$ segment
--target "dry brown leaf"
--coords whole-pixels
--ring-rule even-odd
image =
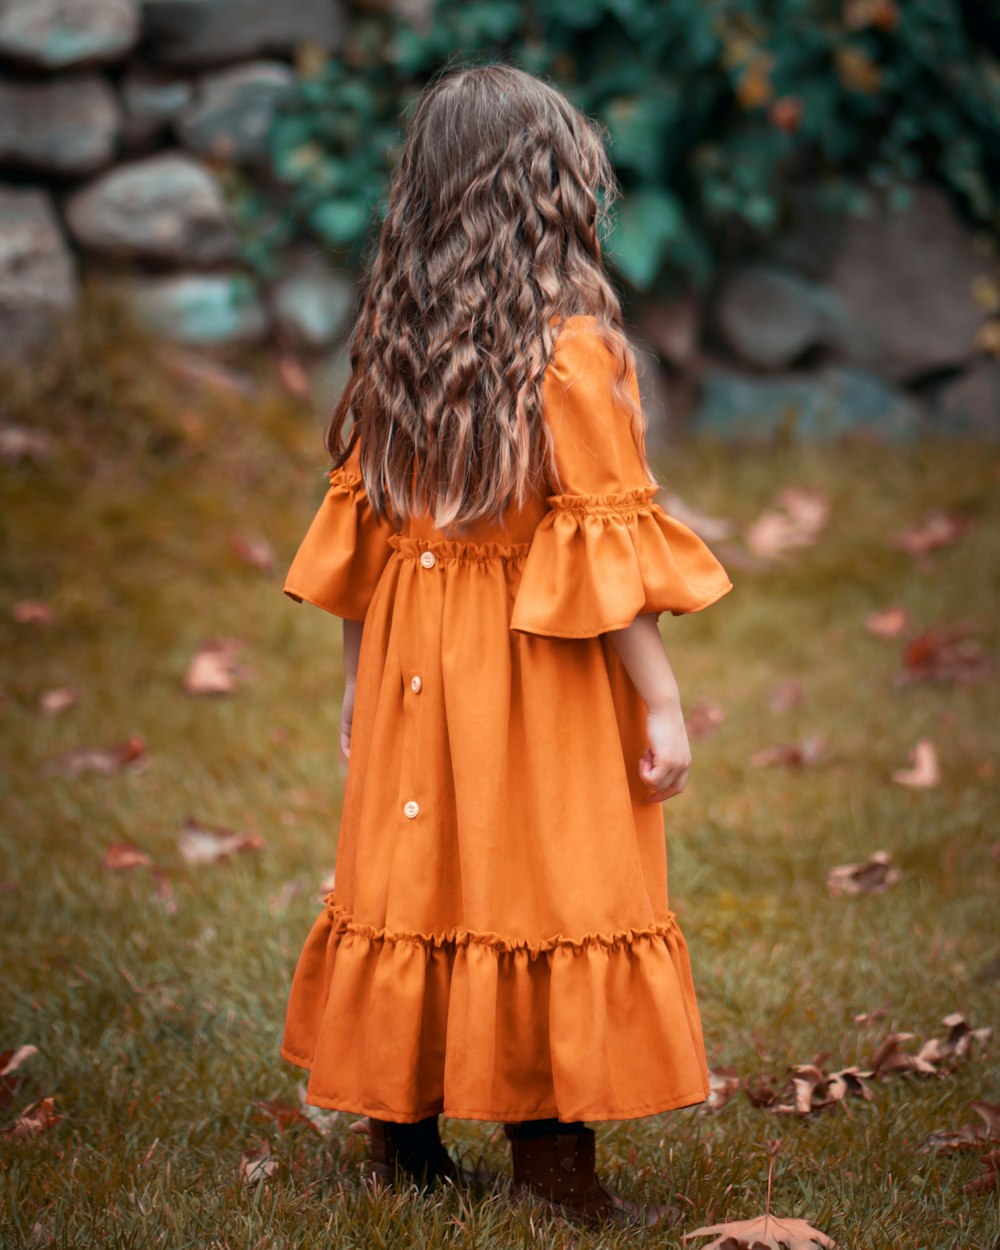
[[[972,635],[982,627],[980,621],[964,621],[948,625],[938,624],[911,639],[904,648],[903,668],[893,680],[898,687],[922,682],[951,683],[970,685],[982,680],[995,668],[995,660]]]
[[[888,1007],[881,1007],[854,1015],[854,1023],[861,1025],[876,1022],[884,1018],[888,1013]]]
[[[307,1083],[303,1081],[298,1084],[298,1095],[301,1107],[301,1113],[314,1129],[324,1138],[329,1137],[339,1119],[340,1113],[334,1110],[327,1110],[310,1104],[306,1101],[307,1095]]]
[[[43,693],[39,701],[40,710],[48,714],[54,714],[67,709],[75,704],[80,696],[77,689],[73,687],[53,688]]]
[[[829,519],[829,498],[820,490],[790,486],[783,489],[776,497],[774,506],[764,510],[746,532],[745,539],[747,546],[758,556],[774,560],[785,558],[791,551],[815,544]]]
[[[741,1082],[739,1077],[733,1068],[709,1068],[710,1093],[703,1109],[710,1112],[716,1112],[722,1109],[734,1096],[740,1088]]]
[[[892,543],[914,557],[924,556],[931,551],[954,544],[961,535],[973,525],[973,518],[938,509],[927,512],[921,521],[907,528],[893,537]]]
[[[704,701],[693,704],[685,719],[687,730],[691,736],[701,739],[705,739],[711,737],[725,720],[727,714],[725,708],[718,704]]]
[[[11,618],[19,623],[34,624],[51,624],[55,618],[54,609],[47,601],[36,599],[20,600],[13,604],[11,610]]]
[[[835,1247],[836,1243],[828,1236],[801,1219],[764,1215],[751,1220],[732,1221],[703,1227],[683,1235],[682,1241],[686,1244],[691,1237],[714,1236],[715,1240],[702,1245],[698,1250],[733,1250],[737,1247],[770,1250],[815,1250],[816,1245],[822,1248]],[[728,1246],[729,1241],[735,1242],[735,1247]]]
[[[876,636],[887,638],[899,637],[910,624],[910,617],[905,607],[899,606],[892,606],[885,609],[871,613],[867,618],[865,624],[867,631]]]
[[[894,770],[891,775],[894,782],[916,788],[932,788],[938,786],[941,780],[940,769],[936,749],[931,739],[920,738],[910,753],[911,767]]]
[[[229,539],[231,548],[240,560],[265,572],[272,572],[275,562],[273,549],[267,540],[261,537],[253,537],[240,533],[231,533]]]
[[[872,854],[867,862],[846,864],[829,869],[826,880],[827,887],[832,895],[856,895],[864,893],[879,893],[896,884],[900,879],[900,871],[887,851],[879,851]]]
[[[36,1046],[29,1044],[25,1044],[14,1050],[9,1049],[0,1052],[0,1107],[9,1107],[23,1083],[24,1077],[18,1070],[27,1060],[39,1052]]]
[[[254,1106],[261,1114],[271,1120],[281,1132],[296,1123],[306,1123],[300,1108],[284,1100],[256,1100]]]
[[[923,1145],[918,1149],[918,1153],[929,1153],[936,1150],[943,1151],[957,1151],[971,1149],[981,1149],[986,1144],[1000,1140],[1000,1104],[993,1104],[975,1100],[970,1106],[981,1118],[982,1123],[968,1123],[953,1131],[939,1131],[931,1134]]]
[[[347,1133],[355,1135],[371,1135],[371,1125],[368,1118],[363,1118],[354,1121],[348,1126]]]
[[[15,464],[24,459],[29,459],[40,465],[50,459],[52,448],[52,439],[46,432],[7,422],[0,424],[0,458],[10,464]]]
[[[689,505],[678,494],[668,491],[661,491],[657,498],[664,511],[684,524],[708,543],[726,540],[736,531],[735,522],[730,518],[713,517]]]
[[[308,398],[311,392],[311,384],[307,373],[299,360],[290,355],[283,355],[278,362],[278,369],[281,380],[288,392],[297,398]]]
[[[778,1114],[793,1114],[803,1117],[817,1113],[842,1101],[849,1096],[856,1096],[870,1102],[873,1096],[867,1082],[874,1076],[873,1072],[851,1067],[827,1074],[816,1064],[795,1066],[788,1091],[794,1095],[794,1101],[772,1105],[771,1109]]]
[[[778,683],[772,691],[770,698],[770,709],[775,712],[783,712],[802,703],[805,698],[800,684],[794,678],[787,678]]]
[[[753,765],[764,766],[779,764],[798,766],[815,763],[822,755],[825,742],[823,735],[813,734],[800,743],[791,743],[777,744],[758,750],[751,755],[750,761]]]
[[[191,817],[186,817],[181,834],[178,839],[178,845],[181,855],[188,864],[195,865],[210,864],[243,850],[259,850],[264,846],[263,840],[259,835],[239,833],[227,827],[203,825]]]
[[[184,689],[190,694],[219,694],[232,692],[236,687],[237,682],[249,680],[252,675],[251,670],[239,663],[236,657],[245,644],[235,637],[206,640],[197,650],[191,660],[184,678]]]
[[[990,1192],[997,1188],[1000,1181],[1000,1148],[981,1156],[980,1160],[984,1169],[983,1173],[963,1187],[963,1191],[967,1194],[980,1194]]]
[[[258,1151],[249,1150],[242,1153],[239,1169],[239,1176],[244,1186],[252,1187],[267,1180],[277,1169],[279,1165],[277,1160],[271,1157],[269,1142],[265,1139],[261,1139]]]
[[[64,1117],[57,1111],[54,1097],[46,1097],[31,1104],[25,1108],[17,1119],[3,1128],[2,1135],[14,1139],[24,1139],[41,1134],[51,1128]]]
[[[105,868],[115,871],[123,871],[152,865],[153,858],[130,842],[110,844],[105,852],[102,862]]]
[[[124,740],[107,748],[77,748],[53,758],[41,769],[44,773],[76,777],[91,771],[103,775],[112,775],[127,767],[136,771],[144,767],[148,761],[146,743],[139,734],[131,734]]]

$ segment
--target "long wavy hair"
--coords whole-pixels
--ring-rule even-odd
[[[599,236],[617,187],[599,128],[547,82],[505,64],[491,64],[449,71],[430,81],[418,98],[390,184],[386,215],[365,282],[350,346],[350,377],[333,414],[324,440],[336,467],[344,463],[360,437],[359,467],[375,515],[400,523],[409,515],[429,513],[436,528],[462,532],[478,520],[499,520],[510,505],[521,507],[533,491],[560,488],[550,435],[541,413],[540,387],[562,321],[570,315],[591,314],[618,363],[615,391],[631,413],[633,436],[645,464],[644,423],[625,382],[636,363],[622,326],[621,304],[604,270]]]

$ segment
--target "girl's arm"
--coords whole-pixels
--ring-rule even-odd
[[[677,683],[665,652],[655,614],[641,614],[627,628],[606,633],[608,638],[646,705],[648,747],[639,764],[640,777],[653,790],[648,801],[658,802],[680,793],[685,786],[692,760]]]
[[[356,681],[363,626],[364,622],[343,618],[343,659],[345,679],[344,694],[342,708],[340,745],[341,753],[345,760],[349,759]]]

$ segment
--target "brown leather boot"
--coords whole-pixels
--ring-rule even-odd
[[[377,1186],[392,1189],[415,1183],[421,1190],[430,1190],[440,1181],[449,1181],[457,1186],[461,1181],[460,1171],[441,1141],[437,1116],[432,1116],[415,1123],[405,1124],[369,1118],[371,1137],[370,1158],[365,1161],[365,1176]]]
[[[668,1226],[681,1220],[683,1215],[679,1208],[666,1204],[639,1204],[610,1193],[600,1182],[595,1171],[595,1133],[592,1129],[575,1127],[539,1136],[518,1137],[516,1125],[505,1125],[505,1132],[511,1143],[515,1194],[541,1199],[556,1213],[576,1224],[595,1227],[610,1223]]]

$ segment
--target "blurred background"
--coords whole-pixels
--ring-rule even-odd
[[[603,121],[623,189],[606,245],[632,328],[649,355],[645,384],[654,437],[701,426],[726,435],[769,437],[781,426],[810,437],[860,427],[891,439],[936,432],[998,436],[1000,426],[1000,273],[995,245],[1000,213],[1000,10],[977,0],[658,0],[439,0],[296,0],[2,0],[0,24],[0,352],[16,356],[45,339],[53,318],[77,310],[82,284],[102,282],[156,335],[196,345],[271,343],[333,370],[353,305],[353,282],[399,141],[400,115],[430,74],[445,64],[500,57],[552,78],[582,110]]]
[[[356,288],[408,103],[438,67],[500,56],[549,76],[605,128],[621,184],[606,248],[641,364],[651,447],[666,509],[701,534],[733,577],[734,591],[705,611],[659,621],[680,688],[695,762],[685,792],[664,804],[672,904],[690,946],[714,1089],[709,1106],[600,1128],[601,1173],[629,1196],[683,1203],[693,1226],[771,1211],[805,1218],[846,1248],[995,1250],[1000,1243],[1000,1069],[983,1058],[998,1011],[1000,528],[1000,15],[983,0],[399,0],[0,0],[0,1121],[0,1244],[6,1250],[370,1249],[373,1245],[565,1250],[566,1232],[497,1201],[370,1199],[357,1185],[364,1125],[303,1103],[304,1075],[277,1054],[292,970],[334,877],[345,768],[337,753],[342,675],[339,620],[281,594],[283,577],[327,486],[323,430],[340,386]],[[489,1125],[449,1121],[444,1132],[467,1157],[507,1170],[506,1140]],[[682,1245],[660,1230],[580,1237],[580,1250]]]

